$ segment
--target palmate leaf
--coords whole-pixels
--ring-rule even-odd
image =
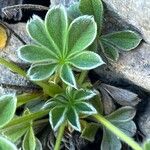
[[[30,127],[27,132],[25,136],[24,135],[23,143],[22,148],[23,146],[23,150],[35,150],[36,146],[36,140],[33,129],[34,128]]]
[[[36,63],[49,62],[47,61],[51,62],[56,61],[56,57],[54,53],[48,49],[46,48],[34,45],[27,45],[20,47],[20,48],[18,52],[19,57],[23,60],[30,63]]]
[[[17,98],[13,95],[3,95],[5,96],[1,96],[0,99],[0,128],[6,125],[14,116],[16,110]]]
[[[49,115],[49,120],[51,125],[55,132],[57,130],[61,123],[63,123],[63,122],[65,119],[65,117],[67,109],[65,107],[59,106],[54,107],[50,112]]]
[[[101,65],[105,64],[99,55],[93,52],[89,51],[83,51],[83,52],[73,57],[70,61],[71,64],[77,68],[84,70],[88,70],[93,69]]]
[[[56,6],[55,6],[50,9],[46,15],[45,21],[47,32],[48,30],[49,35],[57,46],[59,49],[61,53],[62,49],[63,51],[65,47],[65,40],[66,40],[68,24],[67,15],[65,8],[60,5]]]
[[[116,32],[101,36],[101,39],[113,45],[121,50],[125,51],[129,51],[137,47],[141,41],[141,37],[136,33],[132,31],[128,30],[124,31]]]
[[[1,136],[0,137],[0,150],[17,150],[17,147],[15,145],[5,138]]]
[[[54,72],[56,69],[57,65],[55,64],[48,63],[50,64],[46,63],[44,64],[38,64],[32,65],[28,71],[27,75],[29,76],[31,80],[35,81],[48,79]]]
[[[51,110],[49,114],[49,117],[50,123],[53,129],[55,130],[65,121],[67,121],[73,129],[78,130],[76,131],[81,131],[81,128],[79,119],[80,114],[90,115],[95,114],[97,113],[96,109],[89,103],[85,102],[88,100],[94,97],[95,95],[95,93],[93,91],[87,90],[84,95],[83,93],[84,89],[77,90],[73,88],[67,88],[66,92],[55,96],[55,97],[51,99],[45,104],[44,109],[47,108],[51,108]],[[80,94],[82,96],[80,100],[79,97]],[[79,95],[78,93],[79,92]]]
[[[67,84],[75,88],[77,88],[75,78],[72,70],[69,65],[64,65],[61,67],[60,76],[62,80],[63,81]]]
[[[79,120],[79,116],[75,108],[72,107],[71,106],[67,112],[67,118],[69,123],[75,130],[80,131],[81,131],[81,128]]]
[[[27,31],[31,38],[42,46],[44,46],[53,51],[56,51],[56,49],[53,43],[53,42],[49,36],[47,32],[45,27],[44,22],[41,18],[35,15],[33,15],[32,19],[30,19],[27,23]]]
[[[80,0],[80,4],[79,6],[80,10],[83,14],[92,15],[93,15],[98,26],[98,29],[101,29],[102,28],[103,16],[103,5],[101,0]],[[98,34],[100,34],[99,32]]]
[[[94,20],[95,19],[91,17],[93,16],[89,16],[85,15],[86,16],[81,16],[77,18],[70,24],[68,34],[68,50],[72,55],[72,53],[76,53],[85,49],[90,45],[91,45],[95,38],[97,33],[96,34],[97,29],[97,26]]]

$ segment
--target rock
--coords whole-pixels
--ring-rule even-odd
[[[98,75],[99,75],[101,80],[103,81],[110,82],[117,82],[117,83],[122,81],[123,80],[129,83],[130,84],[134,84],[140,87],[149,92],[150,90],[150,49],[150,45],[143,43],[136,49],[126,53],[122,53],[118,62],[114,63],[110,63],[110,65],[106,65],[102,67],[100,67],[95,70]]]
[[[150,138],[150,99],[147,100],[148,104],[147,103],[145,108],[144,106],[144,112],[143,112],[139,114],[138,125],[142,133],[148,138]]]
[[[4,90],[2,93],[4,94],[13,92],[14,93],[19,92],[19,93],[23,91],[30,91],[34,86],[26,79],[17,74],[14,73],[7,68],[6,68],[2,65],[0,65],[0,85],[3,85],[0,87],[5,89]],[[23,45],[12,33],[12,36],[11,36],[7,46],[3,49],[0,49],[0,57],[2,57],[8,60],[10,60],[16,63],[22,63],[22,61],[17,57],[17,53],[16,52],[19,47]],[[19,24],[9,25],[11,29],[15,31],[25,42],[30,43],[31,41],[28,35],[27,34],[26,30],[25,23],[17,23]]]
[[[150,44],[150,11],[150,2],[147,0],[102,0],[107,4],[108,8],[108,9],[113,10],[115,12],[128,23],[134,26],[139,29],[139,30],[142,34],[145,40],[146,41]]]

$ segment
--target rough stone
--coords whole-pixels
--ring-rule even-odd
[[[150,99],[147,100],[148,103],[145,108],[144,111],[145,109],[144,113],[142,112],[139,116],[138,125],[142,133],[148,138],[150,138],[150,114],[149,116],[150,112]]]
[[[149,92],[150,90],[150,58],[150,45],[143,43],[136,49],[132,51],[126,53],[122,53],[118,62],[114,63],[110,63],[110,65],[106,65],[102,67],[96,69],[95,71],[99,74],[100,78],[100,79],[104,80],[108,82],[119,82],[123,80],[124,80],[130,83],[130,84],[134,84],[144,89]]]
[[[134,26],[139,29],[139,30],[142,34],[146,42],[150,43],[150,10],[150,1],[148,0],[102,0],[107,4],[108,8],[108,9],[113,10],[115,12],[128,23]]]
[[[27,91],[31,89],[34,86],[29,81],[19,75],[16,74],[11,71],[7,68],[2,65],[0,65],[0,82],[1,88],[4,88],[3,92],[1,94],[3,93],[4,94],[12,92],[14,93],[23,91],[23,90]],[[19,47],[23,45],[16,37],[12,34],[8,42],[8,44],[5,49],[0,49],[0,57],[2,57],[8,60],[10,60],[16,63],[22,64],[22,62],[17,56],[17,52],[16,52]],[[19,35],[25,42],[30,43],[31,41],[27,34],[26,30],[25,23],[17,23],[19,24],[9,25],[11,29]]]

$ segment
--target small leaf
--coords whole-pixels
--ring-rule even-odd
[[[51,62],[56,60],[56,58],[53,53],[53,52],[50,51],[50,50],[43,47],[41,47],[34,45],[27,45],[23,46],[19,49],[18,54],[19,58],[20,58],[25,61],[31,63],[46,62],[48,61]]]
[[[68,40],[68,51],[71,53],[78,53],[76,52],[81,51],[85,49],[90,45],[91,45],[95,38],[97,33],[97,26],[95,22],[93,17],[91,16],[84,15],[86,16],[81,16],[77,18],[71,23],[69,27]]]
[[[79,102],[81,103],[76,103],[76,105],[75,106],[77,111],[84,114],[88,115],[97,114],[97,111],[96,110],[92,105],[85,102]]]
[[[121,122],[117,121],[119,122],[112,122],[115,126],[119,128],[119,129],[127,135],[131,137],[133,137],[136,133],[137,128],[136,127],[135,123],[133,121]]]
[[[64,82],[69,85],[75,88],[76,88],[76,83],[74,75],[71,69],[68,65],[64,65],[61,67],[60,76],[63,81]]]
[[[36,146],[35,150],[43,150],[42,145],[42,144],[36,137]]]
[[[28,33],[33,40],[34,40],[43,46],[47,47],[48,48],[52,51],[55,52],[55,48],[52,41],[46,31],[45,24],[44,26],[44,21],[39,17],[35,15],[33,15],[32,19],[30,19],[27,23],[27,29]]]
[[[113,61],[117,61],[119,57],[119,53],[117,49],[112,45],[107,42],[102,40],[101,42],[102,42],[104,49],[103,53],[104,53],[105,56],[109,59]]]
[[[65,119],[66,109],[65,107],[57,106],[59,107],[55,107],[50,111],[49,116],[49,120],[51,125],[55,132],[57,129]]]
[[[73,129],[74,129],[80,132],[81,130],[79,119],[79,117],[76,110],[75,109],[71,107],[68,111],[67,114],[67,118],[69,122]]]
[[[78,17],[81,16],[81,13],[79,9],[79,2],[75,2],[67,9],[67,13],[70,20],[73,20]]]
[[[83,52],[77,55],[70,60],[70,63],[77,68],[84,70],[88,70],[93,69],[99,66],[104,64],[104,63],[100,56],[97,54],[93,52],[89,51],[84,51],[86,52]]]
[[[93,142],[95,139],[96,134],[99,128],[99,125],[95,123],[87,123],[85,128],[84,128],[82,132],[81,137],[91,142]]]
[[[4,128],[4,132],[2,129],[2,133],[9,138],[12,142],[16,142],[25,134],[28,129],[29,124],[27,123],[25,124],[20,124],[15,126],[9,127],[5,129]]]
[[[57,66],[55,65],[57,64],[50,64],[46,63],[48,64],[40,64],[32,65],[28,71],[27,75],[29,76],[31,80],[36,81],[44,80],[49,78],[54,72],[55,71]]]
[[[123,89],[116,87],[105,84],[101,84],[101,85],[108,93],[113,99],[115,101],[119,104],[123,106],[133,106],[137,105],[140,101],[140,98],[139,100],[138,95],[132,92],[125,89]]]
[[[121,150],[121,146],[122,148],[120,140],[116,137],[118,136],[113,135],[111,132],[104,128],[103,131],[103,137],[101,145],[101,150]]]
[[[98,26],[98,29],[101,29],[102,28],[103,16],[103,5],[101,0],[80,0],[80,5],[79,7],[82,13],[86,15],[86,14],[89,15],[93,15]]]
[[[65,43],[67,31],[68,25],[67,14],[64,6],[62,5],[56,5],[58,6],[53,6],[48,12],[45,19],[46,28],[50,36],[61,52],[65,47]]]
[[[23,145],[23,150],[35,150],[36,146],[36,141],[33,129],[34,128],[30,127],[25,136],[23,140],[23,144],[22,147]]]
[[[150,140],[149,139],[145,141],[143,146],[144,148],[144,150],[150,150]]]
[[[13,95],[3,95],[5,96],[1,96],[0,99],[0,127],[2,127],[8,123],[14,116],[16,109],[17,100],[15,96]]]
[[[124,122],[129,121],[133,119],[136,113],[136,111],[133,107],[127,106],[125,107],[123,107],[115,111],[109,115],[107,117],[108,120],[112,122]]]
[[[74,97],[76,101],[88,100],[94,97],[96,94],[94,91],[90,90],[78,89],[80,90],[75,91],[74,93]]]
[[[5,138],[4,139],[1,135],[0,137],[0,150],[17,150],[17,147],[15,145]]]
[[[132,31],[126,30],[128,31],[123,31],[111,33],[106,35],[103,35],[101,38],[106,41],[120,49],[120,50],[129,51],[137,47],[141,41],[141,37],[136,33]]]

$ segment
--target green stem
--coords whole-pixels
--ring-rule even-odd
[[[12,62],[6,60],[0,57],[0,64],[1,64],[8,68],[14,72],[19,74],[20,75],[24,77],[26,77],[26,72],[19,67],[17,65]]]
[[[18,95],[17,98],[17,107],[21,107],[20,106],[25,104],[29,102],[30,101],[32,101],[40,98],[44,95],[41,93],[31,93],[27,94],[29,93],[23,93],[25,94]]]
[[[133,148],[135,150],[143,150],[138,143],[137,143],[131,138],[124,133],[111,123],[101,115],[99,114],[95,114],[97,115],[93,115],[94,118],[103,125],[109,130],[113,133],[123,141]]]
[[[79,77],[78,82],[79,86],[80,84],[81,86],[84,81],[88,73],[88,71],[82,71]]]
[[[41,118],[48,114],[50,110],[41,110],[41,111],[34,113],[30,114],[20,117],[17,118],[12,120],[13,121],[11,121],[5,126],[3,127],[5,128],[13,126],[27,122],[33,121],[37,119]]]
[[[33,82],[36,84],[40,86],[44,90],[45,94],[47,94],[52,97],[56,94],[60,93],[61,91],[62,93],[62,89],[59,85],[51,83],[49,84],[43,82],[37,81],[39,82]],[[8,68],[14,72],[17,73],[22,76],[28,78],[26,75],[26,72],[22,69],[12,62],[6,60],[2,58],[0,58],[0,64],[1,64]]]
[[[66,123],[64,122],[60,127],[58,131],[58,133],[55,145],[54,150],[60,150],[60,146],[64,132]]]

